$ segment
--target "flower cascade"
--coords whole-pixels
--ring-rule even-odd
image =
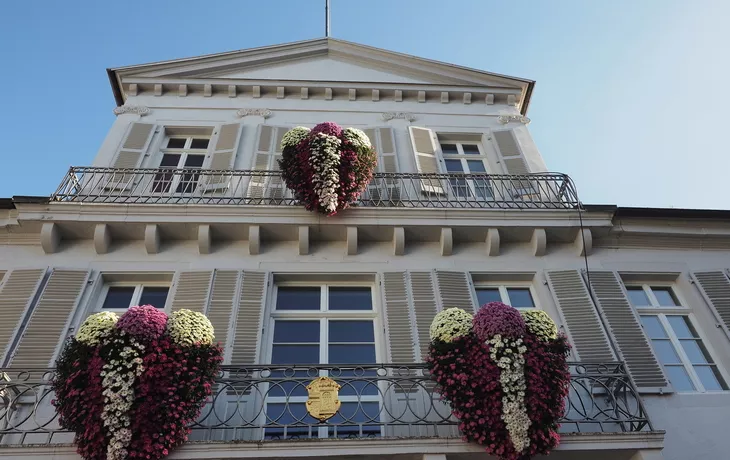
[[[152,306],[131,307],[120,317],[110,311],[92,315],[82,324],[77,335],[67,342],[57,363],[57,371],[52,381],[56,398],[53,402],[58,413],[61,426],[76,433],[77,452],[85,459],[123,460],[129,458],[161,459],[187,440],[189,426],[199,415],[205,400],[211,393],[211,384],[218,372],[222,359],[220,346],[213,344],[213,327],[203,314],[185,310],[177,311],[169,317],[162,311]]]
[[[524,460],[540,454],[547,454],[559,444],[558,422],[563,413],[570,380],[566,359],[569,352],[569,346],[565,337],[557,334],[557,327],[546,313],[536,310],[519,311],[500,302],[492,302],[481,307],[474,316],[457,308],[449,308],[436,315],[431,326],[431,342],[427,363],[433,377],[439,385],[442,398],[449,403],[465,440],[482,444],[488,453],[504,460]]]
[[[352,128],[343,129],[332,121],[316,125],[312,130],[302,127],[296,127],[284,134],[281,141],[282,155],[279,164],[284,182],[300,202],[309,210],[331,215],[345,209],[358,199],[373,176],[377,157],[369,138],[363,131]]]

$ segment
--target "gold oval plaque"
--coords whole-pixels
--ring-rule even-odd
[[[306,388],[308,392],[308,399],[306,403],[306,407],[309,414],[313,417],[323,422],[335,415],[339,409],[341,405],[338,392],[341,387],[337,382],[328,377],[319,377],[311,382]]]

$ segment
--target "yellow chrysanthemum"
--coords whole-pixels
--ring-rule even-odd
[[[527,331],[533,334],[543,341],[553,340],[557,338],[557,326],[547,313],[541,310],[533,309],[529,309],[525,310],[519,310],[525,322]]]
[[[213,343],[214,335],[214,329],[211,323],[206,316],[200,313],[185,309],[174,312],[169,318],[167,324],[167,329],[170,336],[178,345],[185,346],[191,346],[197,343],[204,345],[209,345]]]
[[[446,342],[450,342],[457,337],[465,336],[471,332],[473,316],[462,309],[458,308],[449,308],[437,314],[432,322],[430,329],[430,336],[431,340],[440,340]]]
[[[89,316],[80,327],[78,332],[75,337],[81,343],[91,346],[95,346],[99,344],[103,338],[108,337],[115,326],[119,318],[114,312],[101,312]]]

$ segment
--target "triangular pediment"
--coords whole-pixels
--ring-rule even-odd
[[[131,78],[250,80],[344,82],[364,82],[433,85],[458,85],[525,89],[531,81],[467,68],[333,39],[319,39],[308,41],[148,64],[111,69],[120,79]]]

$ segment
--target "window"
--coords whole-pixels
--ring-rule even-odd
[[[191,193],[196,190],[200,174],[196,170],[202,168],[206,155],[210,139],[206,137],[194,136],[170,136],[165,141],[165,146],[159,167],[159,171],[155,176],[152,186],[152,191],[156,193],[166,193],[173,189],[177,193]]]
[[[441,148],[446,172],[452,174],[467,174],[462,178],[449,178],[452,196],[463,198],[476,197],[482,199],[490,199],[494,196],[487,177],[472,176],[472,174],[487,174],[486,157],[479,142],[451,142],[441,141]]]
[[[375,376],[376,371],[366,366],[378,363],[372,286],[358,285],[283,285],[276,286],[276,298],[271,315],[272,332],[270,355],[270,364],[300,369],[272,370],[272,378],[284,378],[284,382],[272,386],[267,393],[266,412],[269,424],[291,425],[296,423],[300,426],[266,428],[265,438],[276,439],[310,436],[310,424],[318,423],[306,413],[305,404],[307,397],[306,385],[314,378],[306,367],[319,364],[332,364],[338,367],[330,376],[335,379],[357,376],[362,377]],[[314,427],[311,437],[335,436],[339,437],[360,436],[360,423],[377,422],[380,404],[378,387],[365,379],[350,381],[340,390],[341,409],[339,415],[328,421],[329,427]],[[380,427],[376,425],[362,425],[362,437],[380,436]],[[321,370],[318,376],[327,376],[331,371]]]
[[[157,308],[164,309],[167,299],[169,291],[169,285],[141,284],[128,284],[112,284],[106,285],[104,291],[100,308],[103,311],[126,311],[129,307],[139,305],[151,305]]]
[[[486,286],[476,286],[475,290],[477,295],[478,305],[481,306],[491,302],[502,302],[515,308],[522,309],[536,308],[533,295],[530,286],[490,285]]]
[[[665,286],[644,284],[640,285],[626,286],[629,299],[639,314],[644,331],[650,340],[655,353],[674,389],[680,392],[702,392],[728,390],[727,385],[698,332],[691,321],[689,309],[682,305],[671,286]]]

